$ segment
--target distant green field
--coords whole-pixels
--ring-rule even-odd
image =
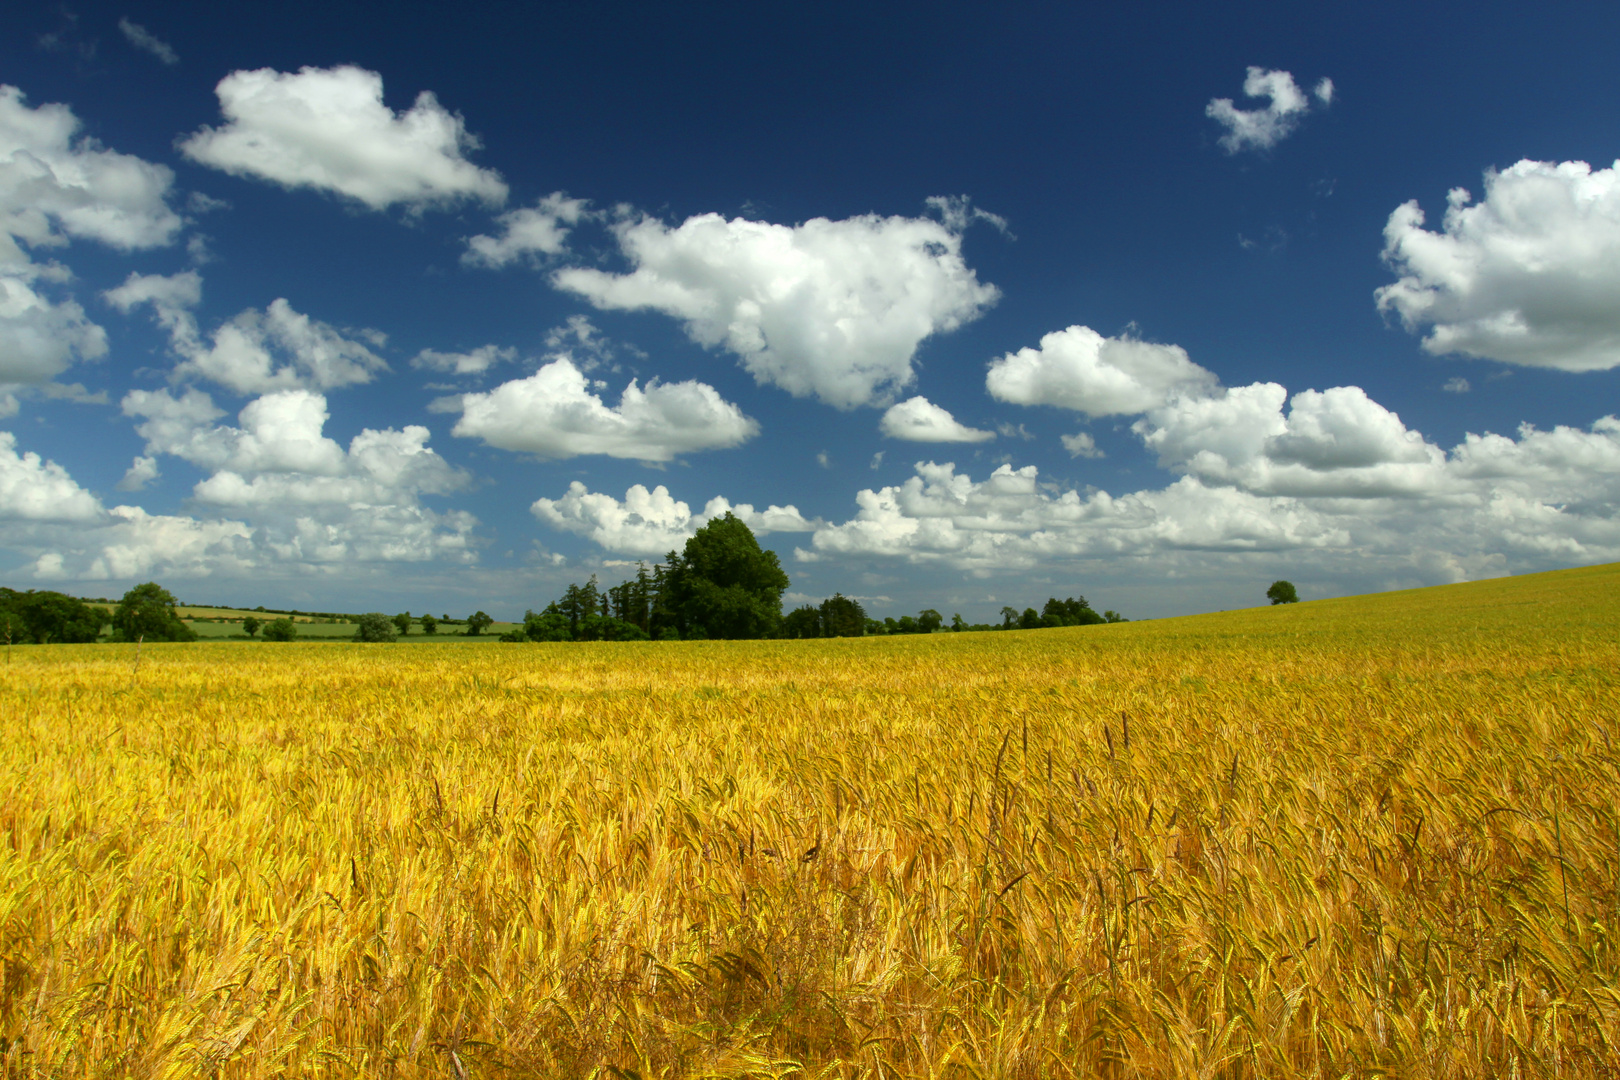
[[[464,626],[443,627],[436,635],[424,635],[419,626],[413,626],[411,633],[397,640],[405,642],[475,642],[497,639],[500,634],[521,625],[507,622],[496,622],[482,635],[473,638],[466,635]],[[242,629],[240,620],[220,621],[185,619],[186,623],[204,640],[262,641],[262,636],[250,639]],[[336,623],[301,621],[295,619],[298,640],[350,640],[355,636],[356,626],[348,622]],[[259,614],[262,623],[282,616]]]

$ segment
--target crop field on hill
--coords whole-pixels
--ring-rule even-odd
[[[20,649],[0,672],[0,1066],[4,1076],[790,1077],[1601,1077],[1620,1070],[1620,752],[1620,567],[1155,622],[1058,630],[824,641],[393,647],[341,644],[145,646],[67,646]]]

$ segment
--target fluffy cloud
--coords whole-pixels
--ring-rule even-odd
[[[197,501],[214,505],[283,507],[299,505],[374,506],[413,501],[419,494],[445,494],[466,486],[467,478],[428,447],[429,430],[415,425],[380,431],[366,428],[344,448],[322,433],[329,414],[324,396],[305,390],[279,391],[254,400],[240,411],[238,428],[213,423],[221,415],[207,395],[193,389],[178,399],[167,391],[131,391],[121,403],[125,414],[142,420],[136,430],[146,441],[146,455],[164,454],[178,457],[211,472],[192,492]]]
[[[428,349],[421,350],[410,362],[412,367],[462,376],[481,375],[497,364],[515,359],[517,350],[507,347],[499,347],[489,343],[465,353],[446,353]]]
[[[81,124],[66,105],[47,104],[31,110],[24,102],[24,95],[15,87],[0,84],[0,231],[33,247],[60,246],[70,238],[91,239],[125,250],[169,245],[184,223],[166,204],[174,174],[166,167],[102,148],[93,138],[76,136]],[[0,263],[9,261],[0,250]]]
[[[868,215],[835,221],[819,217],[792,227],[704,214],[672,228],[653,218],[626,219],[615,227],[619,245],[635,269],[626,275],[586,268],[564,268],[553,274],[554,283],[604,309],[661,311],[683,321],[692,340],[732,351],[758,382],[774,384],[797,396],[814,396],[839,408],[888,403],[894,392],[913,382],[912,360],[922,340],[975,319],[1000,296],[993,285],[981,284],[961,256],[961,233],[935,219]]]
[[[1384,258],[1401,279],[1376,291],[1378,308],[1397,313],[1411,332],[1427,331],[1422,347],[1432,354],[1459,353],[1508,363],[1573,371],[1608,370],[1620,364],[1620,165],[1595,171],[1585,162],[1548,163],[1523,160],[1503,172],[1485,174],[1485,198],[1476,204],[1464,188],[1451,190],[1441,233],[1424,229],[1425,216],[1415,200],[1396,208],[1386,224]]]
[[[956,421],[950,412],[919,395],[888,408],[880,423],[880,430],[886,437],[921,442],[981,442],[995,439],[995,432],[971,428]]]
[[[143,304],[151,304],[158,322],[169,331],[173,351],[183,359],[172,372],[175,379],[206,378],[239,394],[261,394],[297,386],[324,390],[370,382],[375,372],[388,369],[386,363],[366,346],[328,325],[295,311],[284,299],[275,299],[264,312],[248,308],[213,331],[206,344],[191,309],[200,301],[200,277],[192,271],[167,277],[131,274],[125,284],[104,294],[107,301],[126,313]]]
[[[1259,383],[1203,398],[1180,398],[1150,413],[1132,427],[1165,467],[1262,494],[1356,497],[1425,495],[1445,490],[1445,453],[1402,425],[1399,416],[1368,398],[1359,387],[1339,387],[1295,394],[1285,415],[1286,390],[1276,383]]]
[[[14,434],[0,430],[0,518],[34,521],[77,522],[94,521],[103,514],[99,500],[79,486],[63,468],[53,462],[44,461],[35,453],[18,453]]]
[[[142,455],[134,458],[130,467],[116,486],[119,491],[138,491],[161,476],[161,472],[156,457]]]
[[[1344,535],[1320,515],[1289,501],[1208,487],[1188,476],[1163,489],[1113,498],[1106,493],[1052,492],[1038,483],[1037,468],[1002,465],[980,483],[956,471],[953,463],[918,462],[915,475],[902,484],[858,493],[856,518],[816,530],[809,555],[877,555],[980,571],[1034,567],[1055,558],[1139,556],[1173,548],[1246,552],[1313,548],[1344,542]]]
[[[50,382],[80,359],[98,359],[107,352],[105,331],[87,318],[82,308],[73,300],[52,301],[35,288],[36,267],[14,267],[10,274],[0,265],[0,391],[16,386],[36,386]]]
[[[462,254],[462,262],[468,265],[498,268],[520,259],[532,260],[539,255],[558,255],[565,251],[569,229],[586,214],[587,201],[569,198],[561,191],[542,198],[534,208],[523,208],[505,213],[498,220],[501,230],[500,236],[478,235],[467,240],[468,250]]]
[[[981,482],[956,472],[953,464],[920,463],[904,484],[859,492],[854,519],[819,527],[800,559],[864,557],[939,564],[987,575],[1004,569],[1051,568],[1068,559],[1109,566],[1114,576],[1131,566],[1194,574],[1256,566],[1250,556],[1263,553],[1268,567],[1284,556],[1303,572],[1384,584],[1452,581],[1493,574],[1620,560],[1620,420],[1604,416],[1589,429],[1521,427],[1517,438],[1472,434],[1448,453],[1425,442],[1356,388],[1297,394],[1285,414],[1282,388],[1260,383],[1199,404],[1215,409],[1183,410],[1137,427],[1183,476],[1166,487],[1114,497],[1103,491],[1065,491],[1040,482],[1035,468],[1003,465]]]
[[[1071,457],[1079,458],[1096,459],[1106,456],[1103,451],[1096,446],[1094,438],[1089,433],[1082,432],[1072,435],[1066,435],[1060,436],[1060,440],[1065,449],[1069,451]]]
[[[157,476],[159,455],[179,457],[209,474],[194,486],[191,501],[197,515],[154,515],[137,506],[104,507],[61,467],[16,450],[13,435],[0,431],[0,545],[32,560],[32,574],[41,581],[129,580],[158,575],[187,578],[275,573],[349,575],[399,562],[445,561],[464,564],[476,562],[475,517],[460,511],[439,512],[420,505],[420,497],[460,491],[470,480],[427,447],[428,431],[421,427],[362,431],[344,448],[323,434],[327,413],[324,397],[304,390],[281,391],[255,400],[242,410],[236,428],[216,423],[221,414],[205,393],[192,389],[179,398],[166,391],[130,393],[122,403],[148,445],[119,486],[131,490]]]
[[[770,506],[759,512],[750,504],[733,505],[723,497],[711,498],[701,513],[693,514],[686,502],[674,499],[663,484],[650,491],[640,483],[629,488],[622,502],[606,494],[590,492],[582,482],[574,481],[565,495],[556,500],[540,498],[531,507],[532,514],[555,529],[586,537],[608,551],[637,556],[658,557],[680,548],[702,525],[729,512],[742,519],[758,536],[773,532],[806,532],[816,528],[792,506]]]
[[[74,239],[91,239],[125,250],[167,245],[183,224],[167,203],[173,176],[167,168],[103,148],[93,139],[77,136],[81,124],[67,106],[55,103],[29,108],[18,88],[0,85],[0,413],[16,411],[16,389],[47,386],[77,361],[98,358],[106,353],[106,335],[73,299],[53,299],[50,289],[71,280],[71,272],[55,263],[37,264],[26,250],[59,247]]]
[[[1231,98],[1212,99],[1206,107],[1206,116],[1217,121],[1226,130],[1218,142],[1231,155],[1246,149],[1267,150],[1293,132],[1310,109],[1310,100],[1289,72],[1249,66],[1243,88],[1245,96],[1251,98],[1268,98],[1268,105],[1259,109],[1238,109]],[[1322,78],[1313,89],[1312,94],[1323,106],[1331,103],[1335,87],[1330,79]]]
[[[1054,405],[1094,416],[1135,415],[1159,406],[1173,396],[1203,396],[1213,392],[1219,383],[1214,375],[1191,361],[1184,349],[1174,345],[1161,345],[1130,338],[1104,337],[1088,327],[1076,325],[1043,336],[1037,348],[1026,347],[992,362],[986,378],[987,391],[998,400],[1025,405]]]
[[[437,407],[463,413],[451,432],[456,436],[478,438],[491,446],[556,459],[592,454],[647,461],[666,461],[680,454],[736,446],[758,434],[758,425],[706,384],[694,381],[663,383],[651,379],[644,389],[631,379],[614,408],[605,404],[572,359],[565,355],[552,360],[529,377],[508,382],[487,393],[470,393],[447,399]]]
[[[410,110],[398,115],[383,102],[383,83],[380,74],[349,65],[328,69],[304,67],[295,75],[267,69],[233,72],[215,87],[226,123],[218,128],[204,127],[180,144],[183,152],[194,160],[236,175],[261,178],[290,188],[309,187],[341,194],[378,211],[398,203],[416,209],[472,197],[494,205],[505,201],[508,189],[496,171],[479,168],[464,158],[464,152],[479,146],[459,115],[448,112],[430,91],[421,92]]]

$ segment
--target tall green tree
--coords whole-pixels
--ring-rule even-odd
[[[791,639],[802,639],[822,637],[820,613],[816,607],[807,604],[801,606],[784,616],[782,624],[782,636]]]
[[[177,602],[171,593],[153,581],[130,588],[120,601],[111,619],[116,635],[124,641],[196,641],[196,633],[182,621],[175,610]]]
[[[664,575],[668,610],[682,638],[701,637],[735,639],[767,637],[776,631],[781,621],[781,596],[790,583],[774,552],[761,549],[749,526],[729,511],[724,516],[709,521],[688,540],[680,556],[672,552]]]
[[[828,637],[862,637],[866,630],[866,614],[859,602],[836,593],[822,602],[819,612],[821,635]]]
[[[494,621],[492,617],[480,610],[471,615],[466,621],[468,636],[479,636],[492,625]]]

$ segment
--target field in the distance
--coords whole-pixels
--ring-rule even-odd
[[[20,648],[0,677],[0,1072],[14,1076],[166,1076],[1599,1077],[1619,1068],[1620,798],[1620,566],[1142,624],[819,642],[246,648],[226,643],[147,647],[109,645]]]

